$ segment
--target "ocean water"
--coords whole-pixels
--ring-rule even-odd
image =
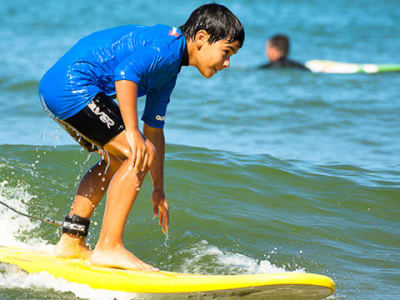
[[[313,59],[323,59],[361,63],[400,63],[399,8],[398,0],[368,1],[344,1],[289,0],[275,1],[238,0],[222,1],[241,19],[246,31],[246,40],[243,48],[232,59],[230,68],[207,80],[191,67],[182,69],[168,109],[165,131],[167,144],[165,189],[171,212],[169,236],[164,236],[152,216],[150,196],[152,191],[151,182],[147,179],[129,217],[125,237],[126,246],[140,258],[164,270],[208,274],[233,274],[296,271],[329,275],[336,283],[336,293],[328,299],[400,299],[400,73],[338,75],[314,74],[291,70],[264,71],[255,69],[265,62],[264,45],[267,38],[275,33],[284,33],[290,36],[292,44],[291,57],[302,62]],[[179,26],[202,1],[81,1],[5,1],[0,1],[0,200],[25,213],[62,220],[68,211],[81,176],[97,159],[96,154],[88,155],[43,112],[37,96],[37,87],[42,74],[82,36],[104,28],[131,23],[149,25],[160,23]],[[134,294],[98,290],[54,278],[47,274],[29,275],[13,267],[0,264],[0,299],[136,299]],[[58,228],[19,216],[0,206],[0,244],[52,250],[60,235]],[[88,241],[93,248],[98,237],[104,204],[104,199],[94,214]]]

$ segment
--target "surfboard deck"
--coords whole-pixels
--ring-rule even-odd
[[[47,252],[35,250],[4,246],[0,246],[0,262],[15,265],[29,273],[47,272],[57,278],[63,278],[69,281],[88,285],[93,288],[137,293],[144,296],[157,294],[164,299],[173,299],[198,297],[205,298],[231,298],[249,296],[253,299],[322,299],[334,293],[335,285],[332,279],[326,276],[317,274],[292,272],[245,275],[206,275],[178,273],[162,271],[156,272],[125,270],[92,265],[89,260],[81,259],[59,258]]]
[[[400,64],[360,64],[340,62],[327,60],[310,60],[305,63],[306,67],[310,69],[312,72],[321,73],[343,74],[362,73],[366,73],[373,74],[371,73],[390,72],[400,72]]]

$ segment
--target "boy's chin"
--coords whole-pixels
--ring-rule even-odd
[[[212,76],[216,74],[216,72],[211,69],[203,70],[202,70],[198,68],[198,70],[201,74],[204,77],[208,79],[212,77]]]
[[[211,71],[205,72],[201,72],[200,70],[200,72],[204,77],[208,79],[212,77],[212,76],[216,74],[216,73]]]

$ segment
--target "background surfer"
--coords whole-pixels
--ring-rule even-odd
[[[277,68],[293,68],[305,70],[309,70],[304,65],[296,61],[289,59],[288,57],[290,49],[290,45],[289,38],[285,35],[279,34],[274,36],[267,40],[265,47],[265,52],[266,56],[269,61],[270,62],[259,67],[260,69]]]

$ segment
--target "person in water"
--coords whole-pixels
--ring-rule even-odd
[[[279,34],[274,36],[267,40],[265,48],[265,54],[269,61],[270,62],[259,67],[260,69],[279,68],[292,68],[306,70],[310,70],[302,64],[288,58],[289,51],[290,49],[290,45],[288,37],[284,35]]]
[[[90,152],[97,151],[101,158],[83,177],[78,188],[72,207],[63,224],[63,233],[55,248],[55,255],[62,257],[90,257],[92,264],[129,269],[157,271],[158,269],[143,262],[123,246],[123,234],[129,212],[137,197],[146,174],[150,172],[153,188],[151,197],[154,217],[158,217],[162,232],[167,232],[169,224],[169,209],[164,188],[164,172],[165,140],[163,130],[167,106],[173,89],[182,66],[194,66],[204,77],[209,78],[230,66],[230,59],[243,45],[245,33],[240,20],[225,6],[217,4],[206,4],[194,10],[184,25],[178,28],[164,25],[146,26],[127,25],[96,32],[80,40],[44,74],[40,82],[39,95],[44,109],[82,146]],[[108,189],[104,215],[99,238],[92,252],[85,243],[92,213],[104,195]],[[139,128],[137,98],[146,94],[145,108],[141,118],[144,124],[141,132]]]

